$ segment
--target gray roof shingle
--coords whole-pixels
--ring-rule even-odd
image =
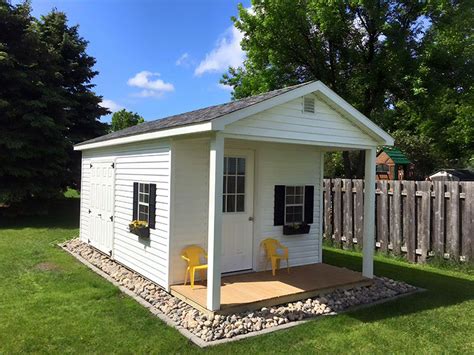
[[[77,144],[77,146],[93,143],[101,142],[118,138],[153,132],[165,129],[205,122],[248,107],[280,95],[293,90],[302,86],[310,84],[311,82],[304,83],[279,89],[265,93],[218,105],[208,107],[159,119],[145,122],[140,124],[85,141],[81,143]]]

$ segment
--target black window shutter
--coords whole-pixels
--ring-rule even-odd
[[[284,225],[285,203],[285,185],[275,185],[274,192],[274,224],[275,226]]]
[[[133,220],[137,220],[138,218],[138,182],[134,182],[133,185]]]
[[[313,218],[314,198],[314,186],[308,185],[306,187],[305,185],[304,212],[304,223],[305,221],[308,225],[309,224],[313,223]]]
[[[149,220],[148,224],[150,229],[155,229],[155,220],[156,214],[155,216],[156,210],[156,184],[150,184],[149,203]]]

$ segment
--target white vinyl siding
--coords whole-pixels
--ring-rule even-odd
[[[170,200],[170,147],[168,143],[161,141],[139,143],[101,149],[83,151],[81,205],[81,239],[87,242],[88,207],[90,203],[89,196],[89,164],[95,159],[110,158],[115,160],[115,204],[113,257],[119,262],[127,266],[162,286],[168,289],[169,240]],[[156,184],[156,224],[155,229],[150,229],[150,241],[141,241],[136,235],[129,233],[128,225],[133,219],[133,182],[151,183]]]
[[[173,152],[173,202],[172,237],[170,248],[170,284],[182,282],[184,278],[186,263],[180,256],[184,247],[195,244],[199,245],[207,250],[208,211],[209,171],[209,139],[184,139],[174,141],[172,146]]]
[[[335,110],[316,96],[312,95],[315,100],[314,113],[303,112],[302,107],[302,97],[274,107],[270,109],[235,122],[225,127],[224,132],[230,134],[247,136],[262,137],[267,139],[272,138],[306,141],[323,146],[326,144],[355,145],[377,145],[375,141]]]
[[[314,147],[285,144],[259,143],[256,153],[256,188],[254,240],[254,248],[255,260],[254,267],[258,270],[262,270],[264,266],[264,258],[260,243],[264,238],[276,238],[289,248],[289,256],[290,266],[302,265],[321,262],[320,255],[321,242],[320,229],[320,172],[320,152]],[[313,222],[309,233],[295,236],[283,236],[282,226],[274,226],[274,185],[298,186],[313,185],[314,191]]]

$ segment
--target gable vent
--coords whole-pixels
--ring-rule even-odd
[[[303,107],[303,111],[307,113],[315,113],[315,99],[312,97],[304,97]]]

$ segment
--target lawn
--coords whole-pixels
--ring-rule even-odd
[[[66,199],[59,204],[56,215],[1,221],[0,234],[0,353],[38,352],[43,353],[176,353],[198,352],[198,348],[191,344],[175,330],[167,326],[121,292],[54,245],[78,234],[78,199]],[[399,261],[377,256],[375,268],[376,274],[402,280],[427,289],[427,292],[410,296],[388,303],[333,317],[328,317],[286,330],[220,346],[206,350],[219,353],[292,352],[416,353],[440,353],[445,352],[474,353],[474,276],[468,273],[425,266],[415,266]],[[326,248],[323,253],[325,262],[354,269],[360,269],[361,259],[358,254]]]

